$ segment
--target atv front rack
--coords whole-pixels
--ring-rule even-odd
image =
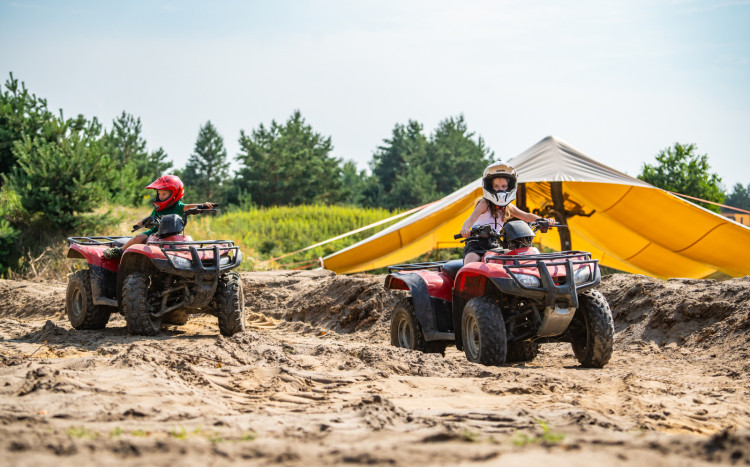
[[[547,306],[551,306],[561,299],[568,301],[573,307],[578,308],[577,290],[587,288],[600,282],[601,274],[598,265],[598,259],[591,259],[591,253],[583,251],[569,251],[567,252],[543,253],[531,255],[515,255],[493,256],[485,258],[485,262],[496,261],[501,262],[504,269],[512,279],[513,283],[496,283],[502,291],[543,300]],[[517,274],[523,274],[518,270],[535,268],[538,272],[541,286],[534,286],[525,284],[520,281]],[[575,269],[576,265],[592,265],[589,278],[578,283],[575,280]],[[555,281],[549,271],[549,267],[565,267],[565,278]]]
[[[152,245],[159,246],[165,254],[166,261],[170,268],[177,270],[182,270],[187,269],[200,272],[216,272],[234,268],[240,264],[242,256],[239,247],[234,245],[234,242],[229,240],[212,240],[208,241],[153,241],[147,244]],[[190,268],[180,267],[172,257],[172,253],[190,253],[191,258],[190,263]],[[213,252],[213,260],[200,259],[200,252]],[[222,253],[231,253],[226,263],[222,263]],[[154,263],[159,267],[159,262]]]

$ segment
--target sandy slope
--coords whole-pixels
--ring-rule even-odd
[[[105,331],[74,331],[64,315],[65,284],[0,281],[0,462],[5,465],[198,465],[235,463],[301,465],[341,464],[450,465],[461,463],[527,464],[540,461],[563,465],[750,465],[750,277],[721,282],[685,280],[661,281],[640,276],[616,275],[605,278],[600,290],[607,296],[616,319],[615,355],[605,369],[581,369],[567,344],[547,345],[532,363],[489,368],[467,362],[462,352],[450,347],[445,357],[397,349],[389,345],[389,311],[397,296],[382,289],[383,276],[337,276],[327,271],[244,273],[243,278],[252,327],[248,332],[227,339],[220,336],[213,316],[195,316],[184,326],[165,326],[162,334],[152,339],[127,335],[122,318],[114,315]]]

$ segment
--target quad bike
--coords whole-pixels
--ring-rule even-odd
[[[480,261],[464,265],[462,260],[397,265],[389,267],[385,282],[385,289],[406,290],[411,293],[399,302],[392,312],[391,325],[391,345],[431,353],[444,353],[447,345],[455,344],[471,362],[491,365],[532,360],[537,354],[541,343],[569,342],[578,361],[585,367],[602,367],[610,360],[613,349],[614,330],[612,314],[604,296],[593,288],[602,281],[598,263],[588,252],[576,251],[541,253],[531,243],[538,230],[546,232],[551,225],[543,218],[528,224],[522,221],[508,222],[498,233],[487,225],[474,227],[468,240],[489,237],[502,247],[488,251]]]
[[[221,335],[230,336],[245,330],[245,316],[243,290],[239,274],[228,272],[241,264],[241,251],[232,241],[224,240],[193,241],[190,236],[183,235],[185,221],[180,215],[172,214],[161,217],[149,217],[133,228],[134,232],[142,227],[157,227],[157,232],[147,238],[146,243],[131,245],[119,258],[107,259],[104,254],[107,248],[124,245],[131,237],[69,237],[67,258],[84,259],[89,268],[80,270],[70,276],[66,296],[66,312],[74,329],[103,329],[106,325],[112,312],[119,312],[124,316],[129,333],[144,335],[156,335],[162,323],[185,324],[188,313],[207,313],[217,316]],[[216,212],[200,205],[185,212],[185,216]]]

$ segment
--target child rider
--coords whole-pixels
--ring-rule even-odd
[[[182,216],[184,221],[184,211],[200,206],[199,204],[185,204],[181,201],[184,193],[184,186],[181,180],[176,175],[165,175],[157,179],[145,188],[156,190],[156,196],[153,202],[155,208],[150,216],[162,216],[170,214],[178,214]],[[148,237],[156,231],[158,227],[154,227],[132,238],[121,248],[118,247],[108,248],[104,253],[105,258],[112,259],[121,256],[123,252],[132,245],[139,243],[145,243]],[[211,209],[215,204],[210,202],[206,202],[202,205],[207,209]],[[140,227],[147,218],[138,223],[133,227]]]
[[[516,198],[517,180],[516,170],[511,166],[499,161],[488,166],[485,170],[482,178],[483,198],[478,201],[473,211],[462,226],[461,235],[465,238],[469,238],[472,226],[490,224],[494,230],[499,231],[505,222],[512,218],[517,218],[527,222],[531,222],[541,217],[524,211],[510,203]],[[466,241],[464,249],[464,264],[480,261],[481,257],[489,250],[496,247],[488,238],[480,238]],[[549,224],[554,225],[556,219],[548,218]]]

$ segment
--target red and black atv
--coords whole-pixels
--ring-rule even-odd
[[[480,261],[464,265],[462,260],[390,266],[385,281],[385,289],[408,290],[411,295],[399,302],[393,311],[391,321],[391,342],[393,346],[444,354],[446,346],[452,344],[464,352],[469,361],[489,365],[532,360],[537,354],[541,343],[570,342],[577,360],[585,367],[602,367],[610,360],[613,350],[614,330],[612,314],[604,296],[593,288],[602,281],[598,263],[588,252],[570,251],[555,253],[541,253],[531,244],[537,230],[544,232],[551,227],[544,218],[529,224],[522,221],[508,222],[498,233],[487,225],[474,227],[468,240],[490,237],[501,247],[488,251]]]
[[[243,288],[238,274],[229,272],[240,264],[242,257],[239,248],[230,240],[195,241],[189,236],[183,235],[185,221],[177,214],[145,218],[142,227],[157,227],[156,233],[148,237],[146,244],[132,244],[119,258],[107,259],[104,254],[107,248],[123,246],[131,237],[68,237],[69,249],[66,257],[82,259],[88,262],[88,268],[80,270],[70,276],[66,296],[66,312],[74,329],[101,329],[106,326],[111,313],[118,311],[125,317],[129,333],[144,335],[156,335],[162,323],[185,324],[188,313],[208,313],[218,317],[219,329],[222,335],[229,336],[245,330],[245,317]],[[185,216],[217,212],[200,205],[185,212]]]

